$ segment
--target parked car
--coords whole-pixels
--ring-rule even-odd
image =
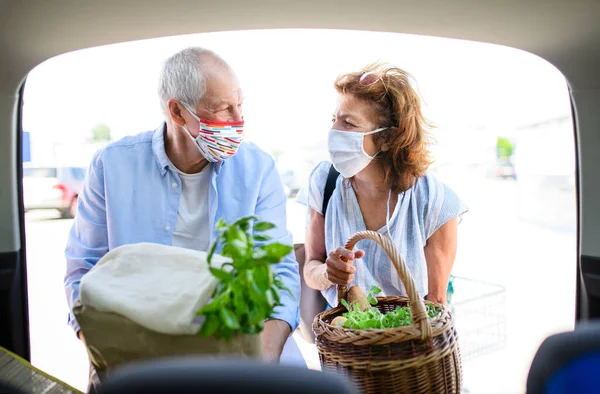
[[[23,170],[23,189],[24,207],[26,212],[31,210],[50,209],[58,210],[63,218],[73,218],[76,212],[78,196],[82,187],[84,178],[86,173],[86,169],[81,167],[25,167]]]

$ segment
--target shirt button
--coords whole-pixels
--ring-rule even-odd
[[[166,232],[169,232],[170,230],[170,226],[166,225],[168,226],[164,226],[166,227],[164,228]]]
[[[177,188],[177,183],[173,182],[172,184],[172,188],[174,189]]]

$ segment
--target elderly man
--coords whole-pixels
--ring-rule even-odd
[[[229,222],[250,214],[277,225],[273,235],[281,243],[292,244],[291,234],[286,230],[286,197],[272,158],[253,144],[243,142],[242,93],[237,78],[227,63],[213,52],[200,48],[188,48],[174,55],[166,61],[160,77],[159,94],[166,120],[158,129],[125,138],[109,145],[94,155],[79,200],[77,214],[66,246],[67,270],[65,285],[68,302],[71,308],[78,297],[80,280],[109,250],[125,244],[149,242],[207,251],[215,236],[214,225],[220,217]],[[263,338],[265,361],[278,362],[285,343],[299,322],[298,304],[300,287],[297,261],[291,254],[274,268],[294,296],[282,291],[281,298],[282,306],[277,308],[272,319],[265,323]],[[81,339],[77,322],[71,312],[69,319],[70,323]]]

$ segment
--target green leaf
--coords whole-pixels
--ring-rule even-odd
[[[273,238],[265,235],[258,234],[254,236],[255,241],[264,242],[268,241],[272,239]]]
[[[278,303],[280,302],[280,298],[279,289],[275,286],[274,286],[270,289],[272,293],[276,303]]]
[[[214,314],[211,314],[207,315],[205,320],[202,326],[200,331],[200,335],[203,337],[208,337],[213,335],[216,331],[220,325],[220,322],[218,316]]]
[[[247,244],[248,243],[243,240],[239,239],[234,239],[229,243],[237,249],[239,250],[242,255],[246,255]]]
[[[227,308],[224,307],[220,309],[221,318],[227,327],[234,330],[239,329],[240,327],[239,321],[233,312]]]
[[[224,270],[212,267],[209,267],[210,271],[212,275],[220,281],[227,282],[231,281],[232,279],[232,275]]]
[[[261,319],[260,321],[256,323],[256,326],[261,332],[264,328],[265,320],[267,319]]]
[[[249,313],[249,320],[251,324],[257,324],[262,321],[264,320],[264,319],[263,315],[259,309],[255,307],[251,307]]]
[[[258,247],[259,251],[261,249],[265,251],[266,255],[261,259],[271,264],[278,263],[293,250],[293,247],[279,243],[272,243],[270,244],[262,245]]]
[[[228,228],[230,229],[227,232],[227,242],[231,242],[235,240],[241,240],[245,244],[246,238],[247,240],[247,235],[242,229],[237,226],[234,225]]]
[[[254,230],[259,232],[266,231],[272,229],[276,227],[274,224],[267,222],[257,222],[254,226]]]
[[[238,227],[236,226],[231,226],[227,232],[226,236],[228,244],[223,249],[223,253],[233,258],[235,265],[236,261],[235,260],[243,258],[247,253],[247,234]]]
[[[291,290],[287,288],[279,276],[275,274],[271,265],[280,262],[285,256],[290,254],[293,248],[279,243],[263,244],[257,247],[256,243],[264,243],[272,239],[268,235],[255,233],[272,229],[275,225],[265,222],[261,222],[255,216],[247,216],[229,225],[221,218],[215,226],[217,235],[209,250],[209,265],[217,250],[223,256],[231,258],[231,262],[220,267],[210,266],[211,274],[217,279],[218,283],[212,299],[196,313],[206,317],[203,333],[221,339],[230,340],[237,333],[260,333],[263,329],[265,320],[270,317],[275,307],[280,304],[281,293],[285,290],[293,297]]]
[[[260,260],[266,257],[267,256],[267,252],[265,250],[258,248],[253,251],[252,258],[255,260]]]
[[[369,293],[367,297],[368,300],[371,305],[375,305],[377,304],[377,300],[375,296],[373,294]]]
[[[263,245],[261,248],[266,251],[269,256],[277,257],[282,258],[288,255],[293,249],[293,247],[291,246],[279,243],[270,243],[272,244]]]
[[[240,219],[235,222],[234,225],[238,226],[244,231],[248,231],[249,227],[251,221],[256,221],[259,219],[255,216],[248,216]]]
[[[240,283],[235,283],[235,287],[233,289],[233,300],[236,314],[239,316],[243,316],[247,311],[248,306],[245,301],[242,287]]]
[[[350,309],[348,302],[344,299],[343,300],[342,298],[341,303],[347,310],[351,310]]]
[[[225,235],[228,229],[226,228],[216,229],[217,235],[217,239],[222,243],[226,243],[226,240]]]
[[[266,299],[264,291],[261,290],[258,286],[256,282],[252,282],[250,286],[250,295],[251,299],[259,305],[264,305]]]
[[[197,312],[197,315],[206,315],[219,310],[220,306],[219,302],[215,302],[214,300],[205,305],[201,310]]]
[[[233,338],[234,330],[227,327],[224,327],[221,332],[218,338],[221,338],[228,342],[231,342],[232,338]]]
[[[216,296],[196,314],[200,315],[205,315],[214,311],[217,311],[227,300],[231,293],[231,286],[223,286],[221,283],[218,287],[218,290],[221,289],[220,291],[217,291]]]
[[[207,260],[209,264],[209,266],[211,262],[217,247],[217,242],[215,239],[212,244],[209,250],[209,252],[207,256]]]
[[[218,229],[224,229],[228,227],[226,222],[225,222],[222,218],[218,220],[215,227]]]
[[[361,320],[363,321],[359,321],[358,324],[359,329],[362,329],[375,328],[372,320]]]
[[[244,252],[234,245],[228,243],[224,245],[221,254],[226,257],[230,257],[233,261],[233,264],[236,265],[240,263],[240,261],[244,261]]]
[[[271,308],[275,305],[275,298],[273,294],[271,289],[267,289],[269,290],[266,290],[265,294],[268,304]]]
[[[381,327],[384,328],[390,328],[392,327],[391,320],[389,315],[384,315],[380,321],[381,323]]]
[[[264,321],[262,320],[253,324],[248,328],[247,333],[252,335],[260,333],[264,328]]]
[[[271,283],[270,279],[272,278],[272,272],[269,266],[263,266],[255,267],[254,274],[254,278],[256,283],[261,291],[266,291],[270,287]]]
[[[250,270],[245,270],[244,272],[244,276],[247,283],[250,284],[254,281],[254,279],[253,272]]]
[[[370,291],[372,294],[377,295],[381,293],[382,292],[381,288],[380,288],[377,286],[371,286]]]

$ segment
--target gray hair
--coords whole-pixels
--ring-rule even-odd
[[[230,70],[229,65],[220,57],[212,51],[199,47],[191,47],[178,52],[170,57],[164,62],[159,81],[159,96],[163,111],[167,117],[169,113],[168,102],[171,99],[176,99],[193,110],[206,93],[206,69],[208,65],[215,65],[223,67]]]

